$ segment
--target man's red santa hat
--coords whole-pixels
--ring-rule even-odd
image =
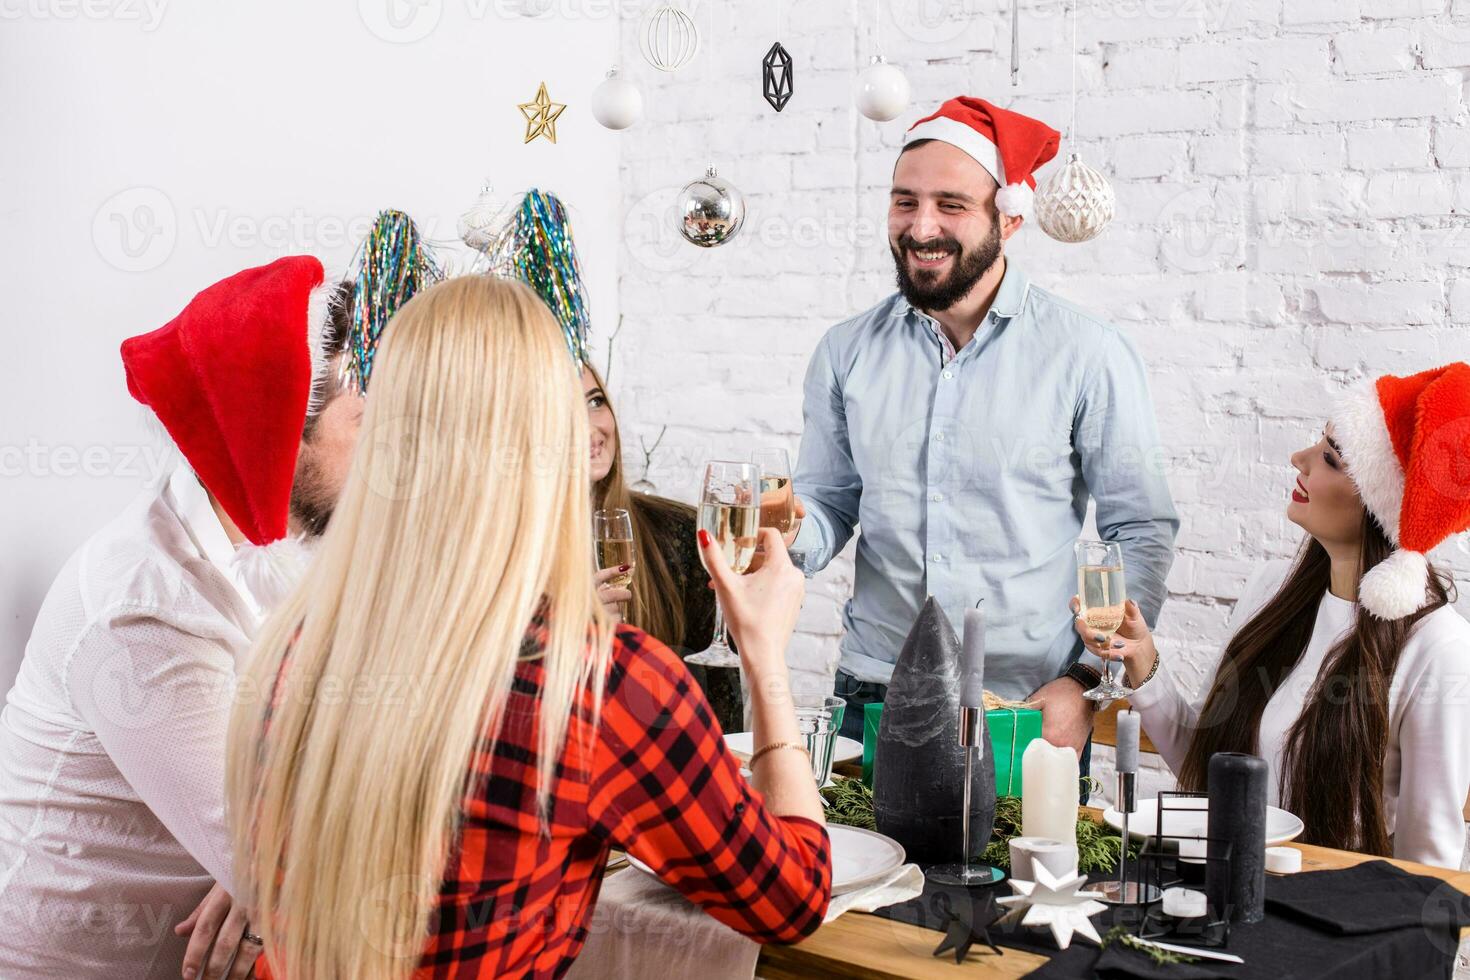
[[[983,99],[960,96],[944,102],[937,112],[916,122],[905,135],[905,144],[923,140],[936,140],[948,143],[964,151],[984,167],[1000,186],[995,199],[999,212],[1012,216],[1029,214],[1036,184],[1033,173],[1056,156],[1061,134],[1038,120],[998,107]]]
[[[172,320],[156,330],[125,340],[120,348],[130,395],[152,410],[199,479],[250,543],[236,556],[248,586],[262,603],[271,604],[291,588],[305,563],[305,550],[288,532],[289,506],[298,453],[309,406],[330,372],[323,347],[331,294],[321,263],[311,256],[291,256],[237,273],[203,290]]]
[[[1341,396],[1333,414],[1333,434],[1364,504],[1397,550],[1365,574],[1359,589],[1359,603],[1374,616],[1388,621],[1405,617],[1422,608],[1427,601],[1428,567],[1425,554],[1452,535],[1470,529],[1470,365],[1458,362],[1407,377],[1388,376],[1360,383]]]

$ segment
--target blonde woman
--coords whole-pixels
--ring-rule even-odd
[[[795,942],[819,925],[830,894],[829,840],[790,702],[783,650],[800,608],[801,575],[779,557],[753,576],[732,575],[715,547],[703,546],[756,693],[754,787],[745,782],[678,656],[639,629],[612,625],[589,583],[588,431],[574,371],[552,316],[525,286],[496,279],[453,279],[419,294],[399,312],[379,358],[354,469],[317,558],[288,606],[267,625],[249,670],[262,699],[238,708],[231,726],[229,795],[236,836],[238,880],[277,976],[298,980],[395,980],[411,977],[561,976],[581,949],[609,848],[623,846],[716,918],[759,941]]]

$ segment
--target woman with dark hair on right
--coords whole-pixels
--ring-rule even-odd
[[[1113,642],[1102,641],[1078,619],[1078,631],[1091,651],[1123,661],[1144,726],[1184,789],[1204,790],[1210,756],[1219,751],[1259,754],[1270,766],[1269,800],[1302,818],[1309,843],[1459,868],[1467,837],[1462,811],[1470,781],[1470,626],[1452,607],[1444,579],[1425,559],[1425,551],[1470,527],[1470,366],[1459,362],[1408,377],[1386,376],[1351,389],[1340,399],[1320,441],[1290,457],[1298,475],[1285,515],[1308,533],[1295,563],[1270,562],[1251,579],[1233,614],[1233,633],[1204,699],[1190,704],[1171,672],[1159,669],[1159,653],[1135,604],[1128,602],[1125,622]]]

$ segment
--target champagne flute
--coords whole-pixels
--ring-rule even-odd
[[[1091,633],[1103,635],[1109,642],[1124,621],[1126,600],[1123,559],[1120,544],[1095,541],[1080,541],[1074,546],[1078,573],[1078,595],[1080,613]],[[1112,667],[1114,660],[1104,660],[1102,681],[1094,688],[1084,692],[1084,697],[1097,701],[1110,701],[1125,697],[1134,692],[1114,679]]]
[[[752,463],[732,461],[712,461],[707,465],[700,499],[698,529],[706,531],[721,549],[732,570],[741,575],[747,570],[754,556],[760,524],[760,477],[758,468]],[[715,629],[710,647],[685,658],[687,663],[709,667],[739,667],[739,656],[731,650],[725,637],[724,615],[717,596]],[[705,562],[701,549],[701,563]]]
[[[634,542],[630,516],[627,510],[618,508],[596,510],[593,515],[593,533],[596,555],[596,565],[599,570],[629,566],[628,572],[611,577],[607,583],[613,587],[624,588],[631,586],[633,578],[631,566],[634,562]],[[621,612],[626,616],[626,608]]]
[[[760,527],[773,527],[784,537],[795,524],[795,499],[792,485],[789,455],[783,448],[761,449],[753,454],[752,459],[760,472]]]

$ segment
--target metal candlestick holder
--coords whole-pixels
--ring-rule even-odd
[[[1157,832],[1150,837],[1139,863],[1152,869],[1152,884],[1160,890],[1177,885],[1198,889],[1203,889],[1209,867],[1224,868],[1222,873],[1228,880],[1233,847],[1229,842],[1203,835],[1165,833],[1167,814],[1197,814],[1198,810],[1174,805],[1176,800],[1207,797],[1205,793],[1186,791],[1164,791],[1159,794]],[[1210,903],[1204,916],[1183,918],[1164,914],[1160,906],[1150,907],[1134,932],[1141,938],[1219,949],[1228,948],[1231,928],[1229,912],[1215,907]],[[1178,843],[1184,840],[1202,841],[1207,845],[1205,856],[1186,860],[1179,851]],[[1177,846],[1165,849],[1164,840],[1173,840]],[[1186,872],[1186,866],[1198,872],[1192,875]]]
[[[1097,886],[1105,903],[1119,905],[1146,905],[1158,901],[1161,895],[1159,888],[1144,880],[1140,870],[1137,881],[1130,881],[1128,876],[1129,824],[1130,815],[1137,810],[1136,786],[1137,774],[1132,772],[1118,772],[1117,777],[1117,802],[1122,824],[1122,835],[1119,860],[1119,877],[1117,881],[1110,881]]]
[[[969,887],[998,884],[1006,879],[1005,870],[986,864],[970,863],[972,781],[974,764],[979,752],[983,751],[982,738],[983,708],[960,706],[959,743],[966,748],[964,768],[964,782],[962,792],[962,862],[939,865],[931,868],[926,873],[926,877],[940,884]]]

